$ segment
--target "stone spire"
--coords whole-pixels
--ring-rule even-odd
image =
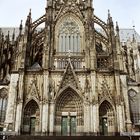
[[[22,33],[23,26],[22,23],[22,19],[19,27],[19,35],[23,34]]]

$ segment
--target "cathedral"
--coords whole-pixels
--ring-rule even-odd
[[[24,134],[29,135],[45,135],[49,136],[53,135],[58,136],[97,135],[120,135],[124,133],[132,133],[140,131],[140,37],[134,29],[119,29],[118,23],[113,22],[110,12],[108,12],[108,17],[106,23],[94,14],[94,4],[92,0],[47,0],[46,10],[44,15],[39,18],[35,21],[32,21],[32,15],[30,10],[24,27],[21,22],[19,29],[15,28],[12,33],[7,29],[1,28],[0,33],[0,131],[10,132],[20,135]]]

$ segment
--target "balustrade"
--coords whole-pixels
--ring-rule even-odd
[[[65,69],[67,67],[68,63],[68,58],[62,57],[57,57],[59,58],[55,58],[54,61],[54,65],[55,69]],[[71,62],[74,69],[82,69],[84,66],[84,59],[82,58],[71,58]]]

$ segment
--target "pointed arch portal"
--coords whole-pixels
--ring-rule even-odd
[[[37,105],[36,101],[32,100],[28,102],[24,109],[23,124],[23,133],[26,134],[35,134],[35,132],[37,132],[39,128],[39,119],[40,115],[38,103]]]
[[[56,105],[56,121],[55,119],[56,127],[56,131],[60,133],[60,135],[66,135],[64,136],[73,135],[77,135],[75,134],[79,133],[79,129],[77,129],[83,125],[83,111],[81,98],[79,96],[73,89],[69,88],[66,89],[66,90],[61,93],[57,100]]]
[[[104,101],[104,103],[103,101],[99,108],[99,119],[100,119],[99,123],[101,135],[113,135],[113,134],[115,131],[115,116],[114,111],[112,106],[108,101]]]

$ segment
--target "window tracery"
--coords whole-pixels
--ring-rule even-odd
[[[58,41],[59,43],[58,52],[69,52],[67,51],[76,52],[80,52],[81,45],[81,41],[80,28],[76,22],[70,17],[67,18],[66,17],[60,26],[59,30],[58,31]]]
[[[140,109],[140,96],[137,92],[132,89],[128,91],[129,101],[130,108],[130,112],[132,123],[136,124],[140,122],[140,112],[139,107]]]
[[[4,89],[3,88],[0,92],[0,123],[4,123],[6,114],[7,104],[7,91]]]

